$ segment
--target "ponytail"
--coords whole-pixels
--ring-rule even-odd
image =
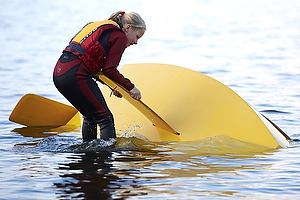
[[[124,24],[130,24],[133,28],[138,29],[142,29],[146,30],[146,25],[144,21],[139,14],[133,12],[127,13],[126,13],[123,11],[118,11],[111,14],[108,20],[111,20],[117,23],[120,27],[122,29]]]

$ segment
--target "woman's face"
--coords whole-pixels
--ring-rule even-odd
[[[127,43],[126,47],[129,47],[130,45],[137,44],[137,42],[143,35],[145,31],[144,29],[137,29],[133,28],[130,24],[126,24],[123,28],[123,30],[125,34],[127,37]]]

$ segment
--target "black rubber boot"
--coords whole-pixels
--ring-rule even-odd
[[[111,138],[116,138],[115,127],[114,128],[114,123],[113,119],[111,115],[107,115],[102,118],[102,119],[97,121],[98,126],[99,124],[100,130],[100,138],[104,140],[109,140]]]
[[[113,124],[111,124],[107,126],[106,127],[101,129],[100,127],[100,138],[104,140],[109,140],[111,138],[116,138],[115,128]]]
[[[97,125],[96,121],[91,120],[87,119],[89,118],[83,117],[82,134],[83,141],[90,141],[94,139],[97,139]]]

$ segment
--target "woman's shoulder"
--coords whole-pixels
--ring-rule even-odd
[[[111,32],[110,39],[108,40],[116,42],[127,43],[127,37],[123,31],[119,30],[114,30]]]
[[[114,29],[113,31],[112,29],[111,35],[113,35],[117,37],[120,37],[123,38],[121,37],[125,38],[123,37],[127,38],[125,34],[122,30],[118,29]]]

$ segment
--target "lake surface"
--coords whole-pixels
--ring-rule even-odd
[[[300,1],[294,0],[231,0],[223,1],[219,0],[155,1],[127,1],[113,0],[108,3],[101,1],[70,1],[2,0],[0,11],[1,54],[0,73],[0,156],[0,199],[160,199],[299,199],[300,189],[300,27]],[[178,65],[201,72],[214,78],[227,85],[286,132],[293,140],[290,148],[280,149],[267,149],[236,141],[222,136],[209,138],[203,141],[179,142],[164,142],[160,143],[131,138],[117,138],[115,142],[96,140],[90,143],[82,143],[80,129],[66,130],[39,128],[27,128],[8,120],[9,115],[20,98],[27,93],[34,93],[64,103],[69,104],[56,89],[51,81],[53,68],[61,52],[75,33],[87,22],[106,19],[113,12],[119,10],[139,12],[146,22],[148,30],[137,46],[126,49],[119,67],[127,63],[161,63]]]

